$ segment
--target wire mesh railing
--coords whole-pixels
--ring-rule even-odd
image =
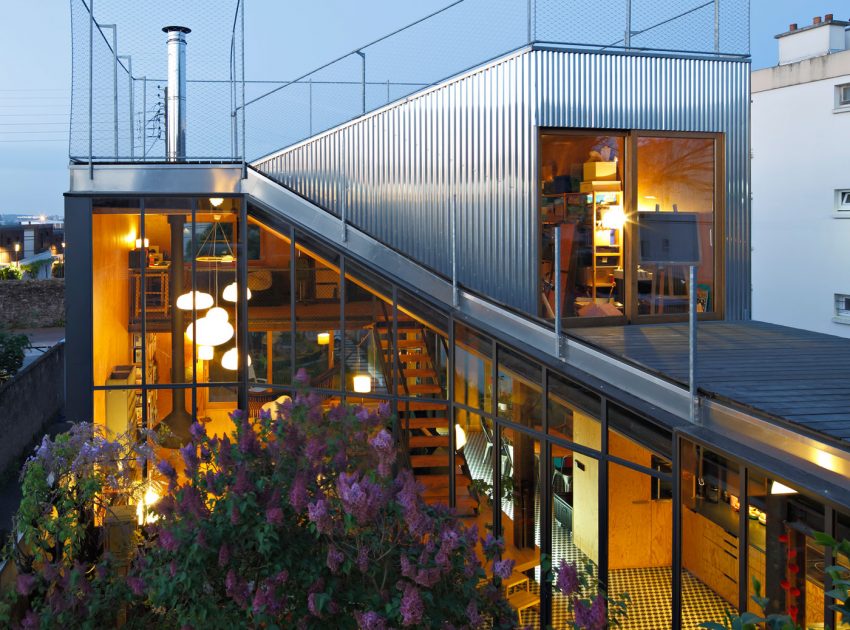
[[[471,0],[456,0],[443,8],[290,81],[246,81],[244,74],[244,0],[150,0],[144,3],[130,3],[125,0],[70,0],[72,20],[73,86],[69,154],[74,162],[165,160],[165,87],[166,49],[161,27],[170,24],[190,25],[187,94],[187,161],[251,161],[334,127],[495,58],[527,46],[603,51],[744,58],[749,56],[749,0]]]

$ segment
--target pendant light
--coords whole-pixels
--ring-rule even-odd
[[[197,356],[199,360],[211,361],[214,357],[214,348],[211,346],[201,345],[197,347]]]
[[[353,389],[355,393],[367,394],[371,392],[372,386],[372,378],[368,371],[368,365],[366,366],[366,370],[363,370],[361,354],[362,354],[362,346],[369,338],[368,336],[364,336],[362,340],[357,345],[357,372],[353,377]]]
[[[208,293],[197,291],[191,291],[181,295],[177,298],[176,303],[177,308],[186,311],[191,311],[193,308],[193,300],[195,311],[209,309],[214,303],[213,296]]]
[[[225,287],[222,294],[222,298],[227,301],[234,303],[238,301],[238,284],[234,281]],[[247,299],[251,299],[252,295],[250,288],[247,288]]]
[[[239,365],[239,357],[237,348],[233,347],[222,355],[221,365],[224,369],[231,370],[237,370]],[[251,367],[252,361],[250,355],[247,355],[247,365]]]
[[[193,341],[200,346],[220,346],[234,337],[234,328],[228,321],[212,320],[207,317],[200,317],[194,324],[190,324],[186,330],[186,335],[190,342]]]

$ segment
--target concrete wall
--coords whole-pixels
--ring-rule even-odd
[[[835,85],[850,82],[850,53],[840,53],[846,59],[844,75],[753,93],[752,118],[752,244],[753,319],[831,334],[850,337],[850,325],[834,322],[834,293],[850,294],[850,212],[836,212],[836,189],[850,189],[850,111],[834,112]]]
[[[0,387],[0,472],[4,471],[20,457],[35,438],[39,436],[62,409],[65,401],[64,390],[64,343],[59,343]]]
[[[63,279],[50,279],[46,280],[12,280],[0,281],[0,327],[11,328],[30,328],[63,327],[65,318],[65,283]]]

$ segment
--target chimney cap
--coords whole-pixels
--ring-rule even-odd
[[[797,30],[798,28],[798,24],[796,23],[791,23],[789,26],[789,32],[792,32]]]
[[[166,26],[162,28],[162,31],[166,33],[176,31],[188,34],[191,33],[191,29],[187,27],[181,26],[171,25],[173,26]]]
[[[826,13],[824,17],[824,20],[828,22],[832,21],[834,17],[834,14],[830,13]]]
[[[822,18],[819,16],[815,16],[813,19],[812,23],[813,25],[817,25],[822,23]]]

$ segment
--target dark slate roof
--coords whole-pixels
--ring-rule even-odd
[[[699,322],[697,382],[701,392],[735,405],[781,419],[838,440],[850,441],[850,339],[760,322]],[[688,380],[688,327],[686,323],[572,329],[570,336],[687,387]]]

